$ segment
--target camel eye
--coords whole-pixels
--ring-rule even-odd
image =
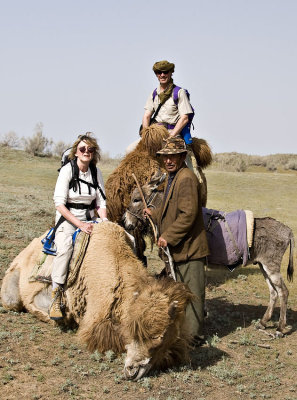
[[[150,347],[151,349],[155,349],[162,345],[163,341],[163,335],[158,335],[160,336],[154,336],[150,338]]]
[[[134,198],[133,203],[137,203],[141,201],[140,199],[135,199]]]

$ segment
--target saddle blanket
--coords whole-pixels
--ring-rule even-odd
[[[70,287],[75,281],[87,249],[90,238],[90,236],[85,233],[81,231],[76,234],[74,247],[72,256],[70,260],[68,273],[67,280],[67,287]],[[40,258],[36,265],[33,268],[31,275],[28,280],[31,282],[38,281],[40,282],[51,283],[51,277],[52,267],[53,261],[55,256],[41,252]]]
[[[206,230],[210,253],[208,257],[208,263],[213,264],[225,265],[232,271],[237,265],[246,265],[249,257],[249,249],[247,239],[247,231],[246,214],[244,210],[238,210],[228,213],[211,209],[203,208],[203,217]]]

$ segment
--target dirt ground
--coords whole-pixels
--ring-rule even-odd
[[[111,352],[90,354],[77,340],[75,331],[65,331],[55,325],[41,322],[28,313],[8,312],[0,305],[0,399],[49,400],[59,399],[196,400],[270,399],[297,400],[297,289],[296,278],[294,283],[286,283],[290,291],[288,306],[288,324],[291,330],[283,339],[273,339],[269,334],[274,333],[279,311],[277,306],[270,327],[264,332],[255,329],[256,322],[263,316],[269,299],[267,286],[257,266],[246,266],[231,273],[226,270],[211,270],[207,272],[208,280],[206,295],[208,315],[206,321],[207,343],[191,353],[191,363],[172,370],[157,372],[137,382],[130,382],[123,379],[124,354],[117,356]],[[23,154],[16,156],[6,151],[0,154],[0,166],[3,172],[0,179],[0,285],[5,271],[13,259],[34,237],[38,237],[52,223],[53,215],[52,192],[56,177],[57,161],[33,158]],[[234,209],[233,198],[237,197],[238,207],[253,209],[260,213],[267,208],[269,214],[290,225],[297,237],[297,212],[293,211],[289,214],[289,204],[295,208],[297,189],[293,184],[296,176],[268,174],[223,174],[212,171],[207,176],[209,184],[209,208],[223,209],[224,205]],[[258,187],[265,188],[258,197],[240,198],[240,181],[254,193],[259,193]],[[279,200],[272,196],[276,184],[286,196],[280,205],[273,203]],[[148,263],[156,269],[159,265],[156,256],[153,252]],[[282,274],[286,277],[287,254],[282,265]],[[14,168],[4,168],[14,161]],[[229,188],[224,197],[224,185]]]
[[[264,332],[255,329],[255,323],[264,313],[267,301],[267,295],[262,295],[259,289],[265,282],[257,268],[253,266],[243,268],[233,272],[232,279],[219,284],[212,281],[213,270],[208,275],[207,302],[208,316],[206,320],[207,343],[191,353],[191,363],[174,370],[160,372],[136,382],[124,381],[122,372],[125,354],[117,357],[112,352],[91,354],[77,341],[75,331],[64,331],[53,324],[42,323],[27,313],[7,312],[0,307],[0,381],[2,385],[0,398],[4,400],[13,399],[89,399],[167,399],[237,399],[241,398],[258,399],[297,399],[297,378],[296,365],[297,345],[296,341],[297,319],[297,308],[289,305],[288,320],[292,327],[291,333],[282,339],[273,339],[267,334],[275,332],[275,324],[278,318],[277,309],[270,329]],[[224,282],[229,271],[220,275]]]

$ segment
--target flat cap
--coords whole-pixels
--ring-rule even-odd
[[[164,61],[159,61],[154,64],[153,66],[153,70],[156,74],[157,71],[171,72],[174,72],[175,65],[174,64],[167,61],[168,60],[162,60]]]

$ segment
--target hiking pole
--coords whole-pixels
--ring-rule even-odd
[[[140,193],[144,206],[144,208],[147,208],[147,204],[145,199],[144,196],[142,189],[134,173],[132,173],[132,177],[133,177],[136,183]],[[148,214],[146,215],[152,227],[155,241],[156,244],[157,242],[157,235],[156,228],[150,216]]]

